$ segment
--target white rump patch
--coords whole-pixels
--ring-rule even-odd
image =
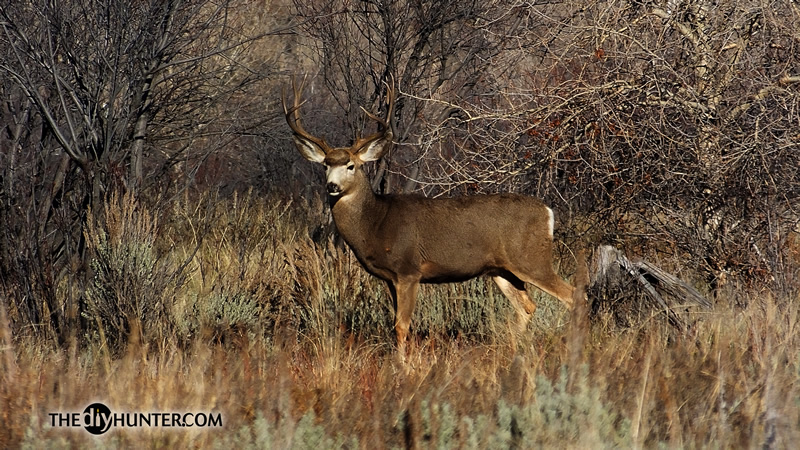
[[[548,229],[549,237],[553,239],[554,233],[554,214],[552,210],[548,207],[546,207],[548,214]]]

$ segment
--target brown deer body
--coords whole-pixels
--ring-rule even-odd
[[[381,158],[391,144],[392,132],[388,122],[393,112],[394,96],[392,87],[388,91],[389,110],[385,121],[367,113],[381,125],[382,131],[356,141],[350,148],[330,148],[326,142],[307,133],[299,123],[300,90],[294,85],[294,107],[287,109],[284,97],[284,110],[298,149],[306,159],[325,165],[328,191],[334,220],[338,231],[368,272],[388,283],[395,303],[397,341],[402,349],[407,337],[420,283],[436,283],[464,281],[482,275],[490,275],[518,312],[519,327],[525,327],[536,306],[526,292],[524,283],[531,283],[571,307],[573,288],[559,277],[553,269],[553,211],[535,198],[511,194],[489,195],[434,199],[413,195],[375,195],[361,165]]]

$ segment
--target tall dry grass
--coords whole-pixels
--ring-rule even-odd
[[[119,260],[143,254],[165,266],[157,274],[183,274],[158,294],[166,305],[165,312],[143,325],[130,318],[131,327],[119,327],[118,352],[107,351],[108,342],[93,327],[66,349],[31,340],[12,328],[13,311],[0,311],[0,447],[99,447],[399,448],[537,448],[670,447],[674,448],[789,447],[800,438],[800,351],[798,299],[753,292],[747,309],[739,310],[721,306],[699,319],[691,334],[680,334],[656,318],[629,328],[619,328],[610,320],[578,321],[544,295],[535,320],[525,336],[512,336],[505,330],[512,310],[497,291],[484,281],[424,288],[414,320],[414,335],[404,362],[394,355],[390,305],[384,287],[363,272],[349,252],[329,239],[311,240],[311,227],[325,218],[310,208],[287,201],[243,195],[228,200],[209,196],[197,200],[181,199],[158,222],[136,228],[145,234],[124,233],[102,242],[104,251],[95,257]],[[217,411],[223,415],[223,428],[165,428],[115,429],[97,438],[80,429],[52,428],[47,413],[79,411],[96,400],[116,411]],[[127,197],[107,206],[110,210],[92,226],[112,237],[115,217],[142,224],[151,212]],[[96,284],[105,281],[102,264],[94,264]],[[135,267],[143,258],[134,260],[108,267]]]

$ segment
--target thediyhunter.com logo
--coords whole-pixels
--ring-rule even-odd
[[[129,428],[158,427],[164,428],[179,427],[195,427],[199,428],[214,427],[222,427],[222,417],[220,413],[191,412],[112,412],[109,407],[101,403],[93,403],[85,408],[83,412],[72,412],[68,413],[58,412],[48,414],[51,428],[83,428],[88,432],[95,435],[101,435],[113,428]]]

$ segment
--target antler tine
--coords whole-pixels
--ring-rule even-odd
[[[307,77],[304,77],[302,82],[298,88],[297,84],[297,80],[295,76],[292,77],[293,101],[293,106],[287,109],[286,98],[286,91],[285,86],[282,90],[282,105],[284,110],[286,121],[294,133],[301,138],[316,144],[323,152],[328,153],[329,147],[323,138],[319,138],[312,135],[305,130],[301,123],[299,109],[306,101],[300,101],[302,95],[302,91]]]
[[[390,83],[383,81],[387,89],[387,95],[386,99],[388,106],[387,114],[385,119],[383,119],[361,107],[367,117],[377,122],[381,128],[378,132],[363,138],[358,139],[354,148],[360,148],[368,143],[380,138],[387,134],[392,135],[391,125],[391,121],[394,109],[395,100],[394,83],[393,76]]]

